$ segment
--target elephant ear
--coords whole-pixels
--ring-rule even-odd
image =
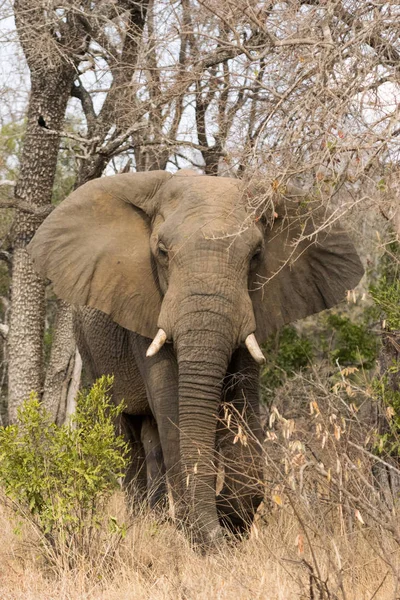
[[[146,173],[131,173],[101,178],[87,183],[76,190],[54,210],[38,229],[28,248],[36,269],[42,276],[51,280],[56,295],[72,304],[89,306],[101,310],[122,326],[147,337],[153,337],[157,331],[157,321],[161,303],[161,298],[156,271],[150,251],[150,219],[156,208],[158,190],[172,176],[162,170]]]
[[[268,336],[284,325],[331,307],[344,299],[347,291],[353,289],[362,277],[364,271],[355,247],[344,230],[338,225],[318,231],[318,226],[326,220],[326,216],[318,212],[302,214],[298,201],[289,201],[284,209],[285,216],[275,220],[273,226],[266,226],[264,233],[265,245],[262,262],[249,285],[256,321],[256,337],[261,344]]]

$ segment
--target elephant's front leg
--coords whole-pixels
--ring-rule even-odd
[[[245,348],[238,348],[232,357],[224,390],[224,402],[221,408],[220,423],[217,434],[217,449],[223,462],[225,473],[223,487],[217,498],[217,505],[219,517],[222,524],[236,533],[246,532],[251,524],[255,513],[263,498],[264,490],[263,482],[262,431],[260,423],[259,398],[259,368]]]
[[[178,520],[181,516],[182,496],[182,478],[179,441],[178,406],[178,370],[172,347],[168,345],[162,348],[154,357],[146,358],[146,353],[151,341],[138,335],[135,340],[135,358],[145,385],[149,403],[156,422],[165,467],[167,482],[173,499],[175,516]]]
[[[166,492],[165,467],[161,445],[157,425],[153,417],[144,417],[141,429],[141,440],[144,450],[146,461],[147,483],[147,496],[149,504],[152,509],[158,506],[163,506],[166,500]]]
[[[129,448],[129,465],[124,478],[123,486],[128,495],[130,508],[133,510],[142,505],[146,498],[147,492],[147,482],[145,452],[141,440],[142,417],[122,413],[120,416],[116,425],[118,433],[122,434]]]

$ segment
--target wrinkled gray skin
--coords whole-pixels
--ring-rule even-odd
[[[38,271],[53,281],[55,293],[77,306],[76,317],[77,340],[88,374],[93,379],[105,373],[115,374],[114,401],[125,400],[127,407],[122,418],[123,431],[131,443],[133,461],[126,479],[144,490],[148,484],[152,504],[162,496],[164,470],[173,496],[176,516],[185,518],[196,541],[208,547],[222,536],[221,523],[236,531],[245,531],[263,497],[258,381],[260,369],[243,344],[247,336],[254,332],[260,344],[282,325],[331,306],[343,299],[346,290],[355,287],[363,271],[354,247],[340,228],[304,242],[294,251],[291,243],[305,225],[294,199],[277,208],[279,218],[257,220],[249,216],[239,180],[201,176],[187,170],[176,173],[156,172],[119,175],[89,182],[76,191],[44,221],[28,248]],[[154,357],[146,358],[146,352],[159,327],[164,330],[169,340]],[[247,445],[233,442],[237,429],[236,416],[241,414],[247,426]],[[222,491],[216,496],[216,455],[224,462],[225,474]],[[223,401],[233,406],[230,430],[223,425]],[[315,228],[310,218],[304,233],[311,235]]]

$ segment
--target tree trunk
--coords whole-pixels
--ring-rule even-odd
[[[68,400],[68,396],[71,395],[71,384],[76,390],[79,385],[79,380],[77,386],[73,384],[73,379],[81,375],[76,370],[76,361],[80,359],[76,354],[77,349],[74,335],[73,316],[72,307],[65,302],[59,300],[57,308],[57,315],[54,327],[54,333],[52,342],[50,360],[47,367],[42,401],[45,407],[50,413],[57,424],[63,423],[67,414],[72,409],[67,408],[67,404],[73,402],[74,398]]]
[[[41,394],[43,378],[43,339],[45,308],[45,284],[33,269],[26,247],[40,223],[40,219],[17,210],[13,224],[12,239],[14,249],[11,290],[11,307],[10,326],[8,338],[8,354],[9,360],[8,383],[9,396],[8,405],[10,423],[16,419],[18,405],[28,397],[31,391]],[[15,191],[16,198],[41,206],[51,203],[51,199],[59,146],[59,136],[38,125],[38,119],[41,115],[52,130],[59,130],[63,120],[74,75],[73,67],[69,64],[65,69],[44,73],[32,73],[31,92],[28,109],[27,126],[21,160],[19,177]]]

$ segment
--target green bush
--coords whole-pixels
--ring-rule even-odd
[[[329,359],[335,366],[337,362],[342,366],[353,366],[362,367],[367,370],[371,369],[374,365],[378,352],[379,341],[376,335],[371,333],[366,325],[353,323],[349,317],[334,313],[330,313],[327,318],[327,325],[334,334],[332,348],[329,353]]]
[[[378,316],[385,321],[385,329],[393,331],[400,330],[400,243],[392,242],[388,247],[386,252],[382,259],[381,263],[382,273],[376,285],[370,286],[370,292],[375,304],[376,309],[375,311]]]
[[[83,557],[97,561],[101,555],[104,559],[105,548],[115,548],[115,541],[123,536],[125,527],[118,525],[114,517],[106,517],[106,506],[111,495],[119,486],[119,480],[127,466],[128,451],[122,436],[116,436],[114,422],[122,410],[122,406],[115,407],[109,394],[113,378],[102,376],[88,392],[79,394],[75,413],[68,424],[58,426],[52,422],[49,414],[44,410],[35,394],[31,395],[18,410],[18,423],[0,429],[0,482],[6,499],[17,515],[29,521],[39,534],[41,547],[46,557],[54,563],[72,567]]]
[[[263,400],[269,403],[273,397],[276,389],[282,385],[294,372],[307,368],[315,360],[322,364],[328,365],[337,369],[337,361],[341,367],[352,366],[368,370],[374,366],[379,352],[379,337],[371,331],[365,314],[361,323],[357,324],[348,316],[338,314],[334,312],[328,312],[314,319],[312,326],[307,335],[299,334],[293,326],[284,327],[280,332],[269,338],[263,347],[266,363],[261,377]]]
[[[313,357],[313,349],[311,341],[304,336],[298,334],[296,330],[293,326],[287,326],[282,329],[276,334],[269,337],[263,348],[266,359],[266,364],[262,371],[261,378],[261,382],[263,390],[263,399],[268,402],[272,396],[275,389],[283,384],[286,378],[296,371],[308,366]]]
[[[379,454],[400,458],[400,391],[395,390],[390,386],[387,375],[380,378],[374,378],[372,385],[372,393],[379,405],[385,412],[385,426],[382,431],[377,434],[377,440],[375,446],[375,451]],[[393,365],[392,372],[399,373],[400,365]]]
[[[388,281],[386,277],[383,277],[379,282],[378,286],[371,288],[371,295],[375,303],[385,317],[386,325],[386,329],[391,330],[400,330],[400,279],[393,281]]]
[[[389,366],[381,375],[373,380],[373,392],[379,407],[385,411],[385,423],[378,432],[375,449],[379,454],[400,458],[400,394],[399,387],[400,367],[396,342],[400,328],[400,243],[392,242],[386,247],[386,251],[381,261],[381,275],[377,283],[369,289],[375,305],[374,310],[375,317],[380,318],[385,332],[392,332],[387,335],[393,336],[393,341],[388,346],[385,340],[384,356],[388,351],[393,358],[392,362],[385,360],[381,361],[381,369],[384,363],[389,362]]]

